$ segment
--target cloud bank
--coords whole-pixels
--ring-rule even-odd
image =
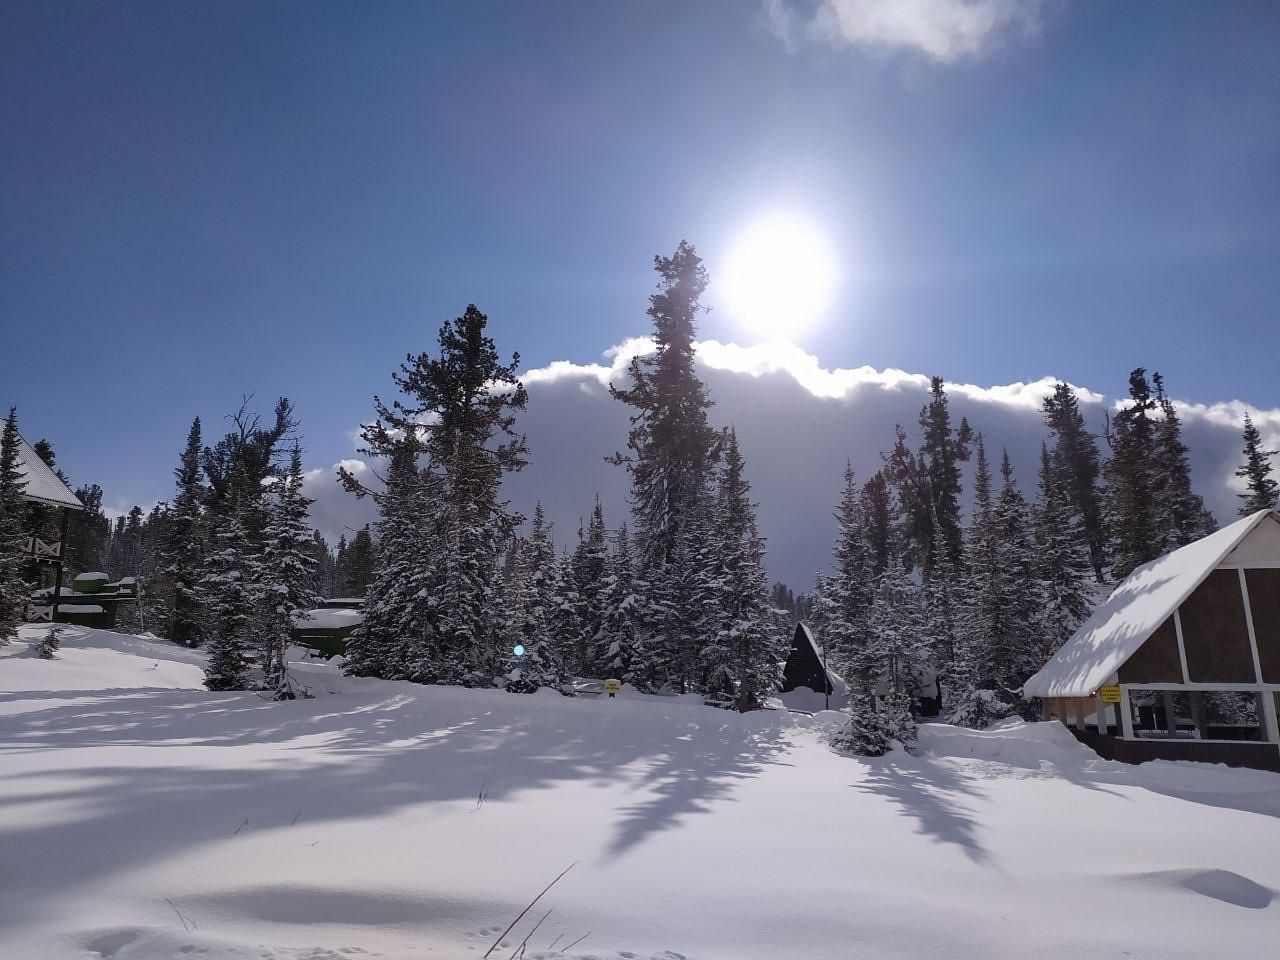
[[[943,64],[982,58],[1011,38],[1022,37],[1039,32],[1042,0],[819,0],[815,5],[796,0],[765,0],[765,11],[771,29],[792,51],[812,42],[838,47],[861,47],[886,52],[911,51]]]
[[[834,529],[833,515],[846,459],[862,480],[872,475],[893,442],[895,424],[902,424],[914,446],[919,440],[917,417],[928,398],[929,378],[926,374],[875,368],[829,369],[793,343],[768,343],[747,347],[710,340],[698,343],[699,371],[715,403],[710,415],[715,426],[736,426],[768,548],[770,574],[794,587],[808,588],[816,571],[827,566]],[[559,361],[523,374],[530,401],[520,420],[531,450],[531,464],[503,487],[514,507],[529,515],[540,498],[562,546],[571,542],[599,492],[610,528],[628,519],[626,472],[605,462],[605,457],[625,448],[629,410],[609,396],[608,383],[624,383],[630,358],[653,349],[648,338],[634,338],[607,351],[599,364]],[[993,459],[1007,448],[1023,492],[1033,493],[1041,442],[1046,438],[1039,407],[1058,379],[1047,375],[1035,381],[991,386],[947,384],[954,418],[966,417],[984,436]],[[1242,417],[1247,409],[1272,449],[1280,446],[1280,410],[1261,410],[1233,401],[1212,405],[1179,403],[1197,489],[1222,523],[1236,515]],[[312,513],[317,526],[334,541],[343,528],[357,528],[373,518],[372,505],[344,493],[332,478],[336,466],[308,474],[308,494],[318,499]],[[1105,412],[1117,399],[1077,385],[1083,412],[1100,434]],[[369,465],[357,459],[342,461],[350,470],[368,471]]]

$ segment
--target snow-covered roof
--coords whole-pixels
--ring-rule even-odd
[[[294,620],[295,626],[301,629],[335,629],[354,626],[362,623],[365,615],[362,610],[339,608],[319,608],[299,613]]]
[[[84,510],[84,505],[79,499],[23,438],[19,436],[17,459],[18,472],[23,475],[25,482],[23,493],[25,499],[37,502],[75,510]]]
[[[798,626],[800,632],[807,640],[816,657],[826,673],[830,684],[834,688],[839,689],[843,688],[843,679],[828,666],[823,649],[819,644],[807,624],[799,621]]]
[[[1080,697],[1093,695],[1151,635],[1232,552],[1264,521],[1280,524],[1280,515],[1263,509],[1208,536],[1139,567],[1121,582],[1056,654],[1022,688],[1026,697]]]

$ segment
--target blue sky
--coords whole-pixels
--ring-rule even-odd
[[[8,3],[0,9],[0,311],[5,357],[0,402],[18,404],[27,435],[53,437],[74,480],[101,482],[110,501],[167,497],[170,471],[194,413],[214,422],[246,393],[295,399],[312,463],[351,455],[350,432],[405,353],[430,347],[438,323],[474,301],[490,315],[499,346],[520,351],[527,366],[596,360],[604,349],[644,330],[651,257],[688,236],[716,271],[737,234],[763,209],[798,209],[822,225],[842,268],[839,296],[823,320],[796,338],[827,367],[895,367],[985,386],[1054,375],[1115,395],[1134,365],[1160,368],[1180,399],[1280,407],[1274,371],[1280,321],[1280,5],[979,1],[1018,18],[971,53],[941,57],[917,44],[795,28],[815,11],[811,0],[675,3]],[[702,335],[747,344],[753,338],[720,308],[703,322]],[[787,42],[780,35],[780,11],[792,17]]]

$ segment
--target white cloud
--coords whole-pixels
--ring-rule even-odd
[[[917,415],[928,400],[929,376],[895,369],[825,368],[818,358],[789,342],[745,346],[709,340],[696,344],[700,371],[715,404],[710,415],[715,426],[736,426],[768,548],[770,573],[798,588],[808,588],[815,571],[828,563],[832,531],[831,519],[846,458],[864,481],[881,465],[880,453],[892,447],[895,424],[902,424],[914,444],[918,439]],[[508,480],[503,489],[514,508],[528,514],[541,499],[562,546],[570,542],[599,492],[610,528],[628,519],[626,470],[606,463],[605,457],[625,448],[629,410],[606,392],[608,383],[624,384],[630,358],[653,350],[652,340],[641,336],[609,349],[598,363],[553,362],[521,376],[529,392],[528,409],[520,416],[519,428],[527,434],[531,455],[528,468]],[[1024,491],[1033,492],[1040,446],[1046,435],[1039,406],[1059,378],[1050,376],[994,386],[947,383],[954,417],[964,416],[983,434],[994,458],[1006,447]],[[1280,410],[1260,410],[1234,401],[1209,405],[1180,403],[1196,486],[1221,521],[1230,521],[1239,503],[1234,472],[1240,460],[1240,425],[1246,408],[1272,448],[1280,447]],[[313,513],[317,525],[331,540],[374,517],[369,499],[358,501],[333,480],[336,466],[308,473],[308,495],[318,498]],[[1077,385],[1085,415],[1098,435],[1113,398]],[[373,473],[366,460],[356,459],[341,462],[362,477]]]
[[[820,42],[836,46],[855,46],[887,51],[907,50],[919,53],[941,64],[981,58],[1012,36],[1026,36],[1039,31],[1043,0],[823,0],[805,6],[795,0],[765,0],[765,11],[771,28],[792,50],[805,43]]]

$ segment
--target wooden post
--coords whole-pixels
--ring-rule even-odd
[[[1117,708],[1120,715],[1121,728],[1120,732],[1123,739],[1128,740],[1134,739],[1132,710],[1127,686],[1120,686],[1121,701]]]
[[[53,590],[51,613],[51,623],[56,623],[56,620],[60,598],[60,593],[63,577],[65,554],[69,520],[69,509],[64,506],[61,510],[61,524],[60,541],[58,547],[58,557],[56,565],[55,584]]]
[[[1203,691],[1194,691],[1190,693],[1193,717],[1200,740],[1208,739],[1208,722],[1206,705]]]
[[[1176,737],[1177,729],[1175,710],[1174,696],[1171,691],[1165,691],[1162,695],[1162,700],[1165,716],[1165,725],[1166,731],[1171,738]]]

